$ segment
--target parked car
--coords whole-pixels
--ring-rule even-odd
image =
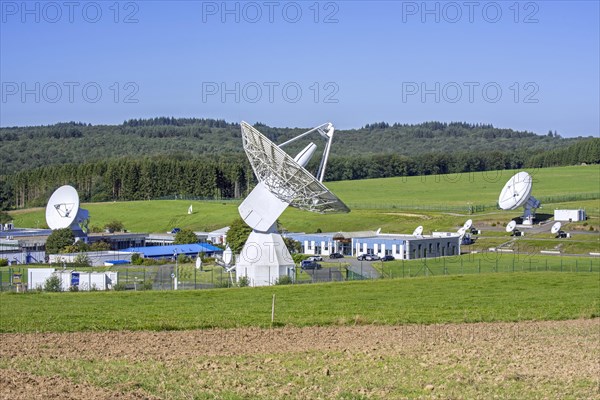
[[[318,256],[318,255],[316,256],[311,256],[307,258],[307,260],[312,261],[323,261],[323,260],[322,256]]]
[[[311,270],[321,269],[321,265],[315,261],[307,260],[303,260],[301,263],[301,269],[304,270],[308,270],[313,269]]]
[[[380,259],[383,261],[391,261],[396,260],[394,259],[396,258],[391,255],[386,255]]]
[[[329,255],[330,260],[331,259],[335,259],[342,258],[345,257],[340,253],[333,253]]]
[[[362,254],[357,257],[357,260],[362,261],[376,261],[380,259],[380,257],[376,255],[372,254]]]

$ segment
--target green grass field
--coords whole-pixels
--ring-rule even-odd
[[[282,325],[304,326],[346,324],[359,319],[361,323],[384,324],[426,324],[452,322],[547,320],[600,317],[599,273],[563,273],[541,272],[535,273],[486,274],[428,278],[399,279],[323,284],[186,291],[117,292],[0,294],[0,332],[61,332],[97,330],[176,330],[202,328],[228,328],[249,326],[268,327],[270,322],[272,294],[276,295],[276,324]]]
[[[487,205],[493,209],[475,215],[473,219],[505,221],[517,216],[518,212],[500,212],[493,208],[504,182],[517,171],[492,171],[490,172],[414,177],[405,177],[352,181],[330,182],[326,185],[353,209],[349,214],[319,215],[293,209],[288,209],[281,218],[284,227],[292,231],[345,231],[383,228],[386,232],[400,232],[414,229],[415,224],[426,225],[429,230],[449,229],[464,221],[469,205]],[[211,230],[227,225],[238,216],[237,209],[238,202],[164,200],[160,201],[148,201],[82,204],[91,214],[91,225],[101,226],[113,220],[121,220],[129,231],[144,232],[164,232],[174,227],[189,228],[196,230]],[[545,203],[539,213],[551,213],[555,206],[584,207],[592,218],[591,223],[598,225],[600,189],[598,184],[600,165],[527,170],[534,178],[534,194],[537,198],[584,195],[595,197],[597,200],[580,200],[558,203],[559,199],[552,203]],[[17,227],[41,227],[45,225],[44,209],[12,211]],[[187,209],[190,204],[194,205],[195,214],[187,215]],[[444,209],[454,210],[456,213],[443,213]]]

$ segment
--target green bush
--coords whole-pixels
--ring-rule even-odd
[[[0,267],[8,266],[8,259],[4,258],[0,258]]]
[[[250,284],[250,279],[247,277],[249,276],[243,276],[238,279],[238,286],[241,287],[248,287]]]
[[[69,291],[72,292],[77,292],[79,291],[79,287],[75,285],[71,285],[73,286],[69,286]]]
[[[287,276],[282,276],[276,280],[275,285],[286,285],[293,284],[293,281],[291,277],[286,275]]]
[[[181,264],[185,263],[189,263],[191,261],[189,257],[187,255],[183,254],[179,254],[177,257],[177,262]]]
[[[298,264],[309,257],[311,256],[305,254],[295,253],[297,254],[292,254],[292,258],[294,262],[294,263]]]
[[[115,283],[117,284],[113,285],[113,290],[116,291],[122,291],[126,290],[126,284],[124,283]]]
[[[131,263],[134,265],[141,265],[143,264],[144,260],[139,253],[133,253],[131,257]]]
[[[144,258],[142,262],[142,265],[147,266],[157,265],[158,263],[159,262],[155,260],[150,258]]]
[[[153,288],[153,283],[150,281],[145,281],[144,283],[143,281],[139,287],[139,290],[147,291],[148,290],[152,290]]]
[[[44,290],[48,292],[61,292],[62,290],[61,284],[61,280],[57,275],[53,275],[46,279],[46,280],[44,284]]]

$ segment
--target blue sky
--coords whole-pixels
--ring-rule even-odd
[[[229,121],[258,121],[274,126],[312,126],[329,120],[340,128],[354,128],[376,121],[415,123],[432,120],[483,123],[544,134],[554,129],[564,137],[598,135],[600,128],[600,34],[600,2],[365,2],[361,1],[251,2],[152,1],[128,2],[26,2],[0,1],[0,79],[2,84],[0,126],[48,124],[70,120],[94,123],[120,123],[126,119],[162,116],[223,118]]]

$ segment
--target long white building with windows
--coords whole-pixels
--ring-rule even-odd
[[[461,236],[457,233],[436,233],[429,235],[382,234],[372,231],[364,232],[347,232],[307,234],[303,233],[290,233],[285,235],[301,243],[301,252],[305,254],[327,256],[333,253],[340,253],[346,256],[356,257],[365,254],[372,254],[382,257],[386,255],[390,255],[397,259],[413,259],[437,257],[459,255],[461,250]]]

